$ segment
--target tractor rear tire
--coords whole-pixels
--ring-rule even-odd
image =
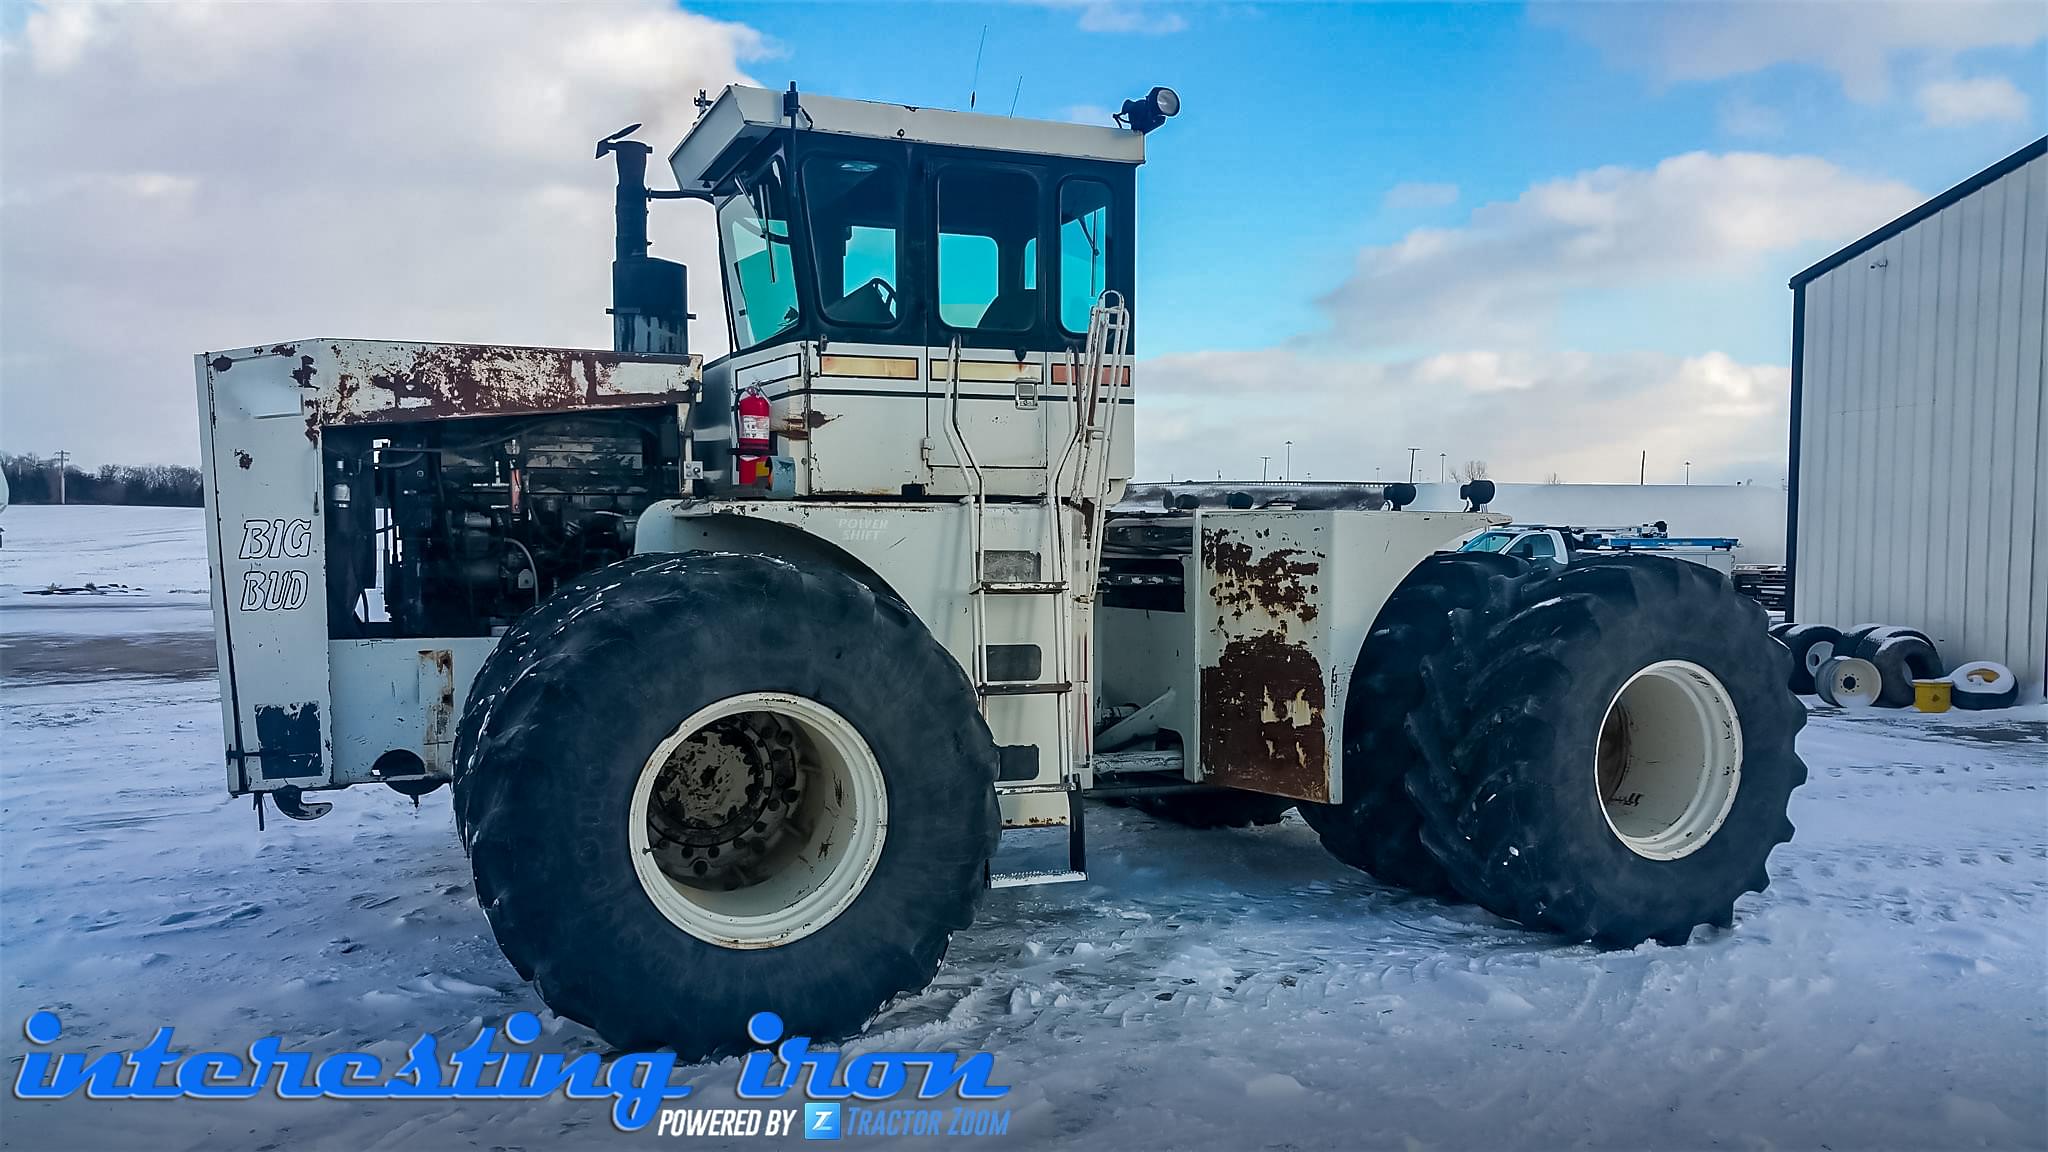
[[[1423,815],[1422,840],[1465,898],[1524,925],[1616,947],[1681,942],[1700,924],[1728,925],[1738,896],[1767,887],[1769,852],[1793,834],[1786,804],[1807,773],[1793,746],[1807,712],[1788,688],[1788,650],[1767,635],[1764,611],[1713,570],[1669,557],[1593,557],[1514,585],[1512,613],[1454,612],[1450,642],[1422,657],[1423,700],[1405,727],[1415,749],[1406,787]]]
[[[1263,827],[1279,823],[1296,803],[1294,799],[1235,789],[1216,788],[1207,790],[1172,793],[1154,796],[1140,795],[1131,797],[1131,805],[1159,819],[1197,829]]]
[[[1333,856],[1390,884],[1430,895],[1451,895],[1449,876],[1420,841],[1421,815],[1406,791],[1406,777],[1415,764],[1416,750],[1404,732],[1405,718],[1424,698],[1419,663],[1424,656],[1444,653],[1451,640],[1450,619],[1454,611],[1493,608],[1504,605],[1509,583],[1530,571],[1524,560],[1492,553],[1437,553],[1418,563],[1387,600],[1368,635],[1353,675],[1344,715],[1343,802],[1335,805],[1300,804],[1301,813]]]
[[[890,997],[928,984],[953,933],[971,923],[998,835],[995,748],[965,673],[908,609],[833,568],[753,556],[691,553],[630,561],[601,573],[559,611],[530,614],[525,634],[500,649],[507,662],[471,701],[475,733],[456,757],[454,785],[480,899],[505,955],[556,1013],[587,1025],[617,1048],[671,1047],[688,1060],[747,1048],[746,1021],[763,1009],[780,1013],[790,1034],[832,1039],[856,1032]]]

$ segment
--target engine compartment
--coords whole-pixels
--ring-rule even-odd
[[[636,519],[651,503],[681,494],[681,408],[664,405],[527,416],[502,416],[326,428],[321,436],[330,637],[336,639],[491,636],[569,579],[632,554]]]

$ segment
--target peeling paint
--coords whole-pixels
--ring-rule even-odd
[[[1315,597],[1319,590],[1311,581],[1320,573],[1323,555],[1293,548],[1274,549],[1255,560],[1252,546],[1231,539],[1226,532],[1205,531],[1202,542],[1202,562],[1215,576],[1210,592],[1219,607],[1241,617],[1256,610],[1305,622],[1313,621],[1318,613]]]
[[[1201,759],[1211,782],[1318,802],[1329,801],[1327,774],[1326,698],[1322,668],[1306,646],[1287,642],[1274,631],[1229,640],[1215,665],[1200,670]]]
[[[328,345],[328,363],[319,366],[332,375],[309,419],[317,426],[424,420],[458,416],[513,414],[687,402],[694,397],[700,359],[653,360],[602,351],[514,346],[338,342]],[[313,358],[302,357],[303,370],[311,376]]]
[[[422,743],[423,761],[429,774],[446,774],[450,767],[449,759],[457,717],[454,684],[454,663],[452,649],[427,649],[419,651],[421,686],[426,705],[424,738]]]

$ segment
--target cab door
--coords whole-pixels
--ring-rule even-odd
[[[1052,445],[1064,446],[1071,430],[1067,405],[1050,381],[1044,299],[1045,255],[1040,239],[1046,218],[1043,172],[1027,165],[978,158],[940,161],[927,174],[932,224],[927,322],[928,436],[935,483],[940,493],[968,492],[973,488],[963,451],[981,471],[983,490],[995,494],[1035,495],[1042,492]]]

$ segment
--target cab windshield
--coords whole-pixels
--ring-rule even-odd
[[[736,194],[720,202],[718,209],[727,290],[737,350],[752,347],[797,324],[800,313],[791,250],[787,184],[779,157]]]
[[[1495,531],[1489,531],[1481,533],[1465,544],[1460,550],[1466,552],[1502,552],[1515,538],[1518,533]]]

